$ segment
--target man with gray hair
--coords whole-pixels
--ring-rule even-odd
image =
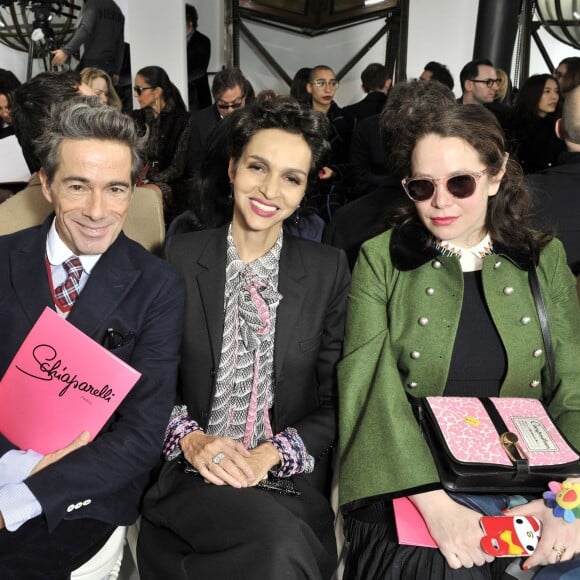
[[[87,432],[71,434],[72,445],[45,455],[19,448],[0,434],[0,579],[62,580],[100,549],[117,526],[132,524],[138,516],[140,500],[150,474],[159,457],[164,433],[173,404],[185,291],[181,279],[171,266],[126,237],[122,230],[136,179],[143,162],[143,144],[131,119],[113,108],[97,104],[96,99],[75,98],[53,108],[37,144],[43,196],[53,205],[54,213],[42,225],[0,237],[0,327],[4,329],[0,352],[0,375],[3,375],[27,334],[47,306],[141,373],[141,377],[109,421],[90,443]],[[62,286],[73,289],[63,297]]]
[[[543,171],[526,176],[526,183],[530,188],[534,199],[535,211],[540,227],[549,227],[564,244],[567,255],[568,263],[576,276],[580,273],[580,198],[580,85],[570,91],[565,99],[561,118],[556,123],[556,134],[565,143],[567,151],[560,154],[557,164]]]

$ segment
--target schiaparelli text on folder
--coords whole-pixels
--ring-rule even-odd
[[[27,336],[0,382],[0,432],[16,446],[22,449],[32,449],[43,454],[53,452],[66,446],[85,430],[90,433],[91,439],[95,437],[140,377],[140,373],[72,325],[50,308],[46,308]]]

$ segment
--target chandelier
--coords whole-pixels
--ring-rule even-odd
[[[546,30],[557,39],[564,43],[577,49],[580,49],[580,0],[536,0],[536,5],[538,14]]]

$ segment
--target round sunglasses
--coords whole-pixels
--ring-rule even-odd
[[[419,177],[406,177],[401,182],[405,191],[411,200],[415,202],[420,202],[429,200],[435,193],[436,186],[439,182],[444,184],[448,192],[457,198],[463,199],[472,195],[475,191],[480,178],[489,171],[487,168],[479,172],[467,172],[446,177],[441,178]]]

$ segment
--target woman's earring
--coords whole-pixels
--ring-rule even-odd
[[[232,203],[233,201],[233,184],[231,181],[229,184],[229,192],[227,196],[228,202]]]
[[[293,224],[297,227],[300,221],[302,205],[300,203],[296,208],[296,209],[293,216]]]

